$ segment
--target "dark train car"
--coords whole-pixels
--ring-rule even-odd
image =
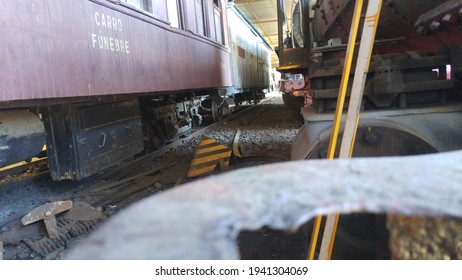
[[[461,73],[462,51],[462,30],[458,19],[462,5],[460,1],[431,0],[425,1],[402,0],[404,1],[384,1],[382,7],[377,29],[376,41],[365,85],[359,129],[354,152],[355,156],[403,155],[452,150],[462,148],[462,128],[457,120],[461,117],[462,111]],[[299,88],[292,90],[303,92],[313,103],[301,110],[305,123],[294,144],[292,155],[294,159],[316,158],[325,157],[343,69],[347,42],[355,0],[317,1],[310,7],[308,0],[299,0],[299,13],[293,15],[299,25],[293,25],[290,33],[280,31],[279,46],[280,65],[279,70],[286,75],[303,75]],[[283,30],[283,16],[279,15],[279,27]],[[311,8],[315,11],[309,21],[309,12]],[[348,88],[346,106],[352,88]],[[282,10],[283,2],[278,0],[279,9]],[[363,13],[368,2],[363,5]]]
[[[233,85],[230,65],[233,58],[228,48],[227,7],[223,0],[124,0],[118,1],[96,0],[74,0],[64,1],[35,0],[29,1],[1,1],[0,6],[1,33],[3,38],[0,73],[0,167],[19,161],[29,159],[41,151],[46,141],[49,166],[53,179],[82,179],[143,150],[145,141],[155,147],[163,145],[165,141],[186,132],[201,121],[200,109],[206,95],[215,117],[220,116],[229,97],[228,88]]]
[[[401,0],[397,1],[383,1],[371,60],[366,76],[358,127],[356,131],[352,156],[356,157],[403,156],[450,151],[462,149],[462,74],[462,28],[460,18],[462,7],[462,1],[430,0]],[[279,44],[280,70],[283,74],[304,76],[299,87],[292,90],[301,92],[313,103],[300,109],[304,122],[293,144],[291,159],[298,160],[326,158],[333,129],[333,122],[343,70],[353,11],[356,0],[299,0],[300,12],[294,15],[294,22],[300,22],[288,32],[283,32],[283,14],[279,12]],[[381,248],[364,245],[372,242],[379,245],[386,217],[370,215],[359,215],[340,219],[338,233],[335,242],[351,251],[376,254]],[[346,96],[344,113],[348,106],[355,66],[353,62]],[[342,141],[345,118],[342,119],[337,143]],[[279,11],[283,11],[283,0],[278,0]],[[315,11],[308,21],[310,8]],[[359,56],[357,47],[353,61]],[[364,0],[363,15],[368,2]],[[365,21],[362,15],[360,27]],[[335,154],[339,154],[338,144]],[[364,58],[369,54],[361,54]],[[429,161],[428,168],[433,165]]]
[[[436,0],[428,0],[420,1],[405,0],[401,1],[384,1],[376,36],[378,40],[385,41],[389,43],[377,44],[374,49],[376,54],[393,53],[407,51],[414,51],[419,50],[434,51],[446,45],[460,45],[462,41],[459,28],[455,26],[461,11],[455,10],[450,13],[450,9],[433,19],[425,19],[425,13],[429,12],[437,14],[438,7],[457,5],[459,1]],[[349,32],[354,9],[354,1],[336,0],[330,1],[318,1],[315,6],[315,12],[313,18],[313,40],[320,46],[327,46],[329,40],[335,38],[344,43],[348,42]]]

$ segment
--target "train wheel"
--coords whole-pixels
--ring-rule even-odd
[[[163,118],[164,119],[154,120],[149,123],[151,124],[146,126],[146,131],[148,135],[151,144],[154,149],[159,149],[166,145],[168,139],[170,139],[174,137],[178,131],[174,123],[167,119]]]
[[[157,122],[154,122],[152,126],[149,126],[148,130],[150,143],[155,150],[162,148],[166,143],[166,138],[164,134],[163,135],[162,130]]]
[[[382,215],[357,213],[359,214],[342,215],[339,221],[337,233],[332,254],[332,259],[385,259],[390,257],[390,252],[388,246],[388,233],[386,229],[386,217]],[[373,126],[362,125],[358,129],[353,156],[358,157],[401,156],[433,153],[437,152],[436,148],[417,136],[409,132],[394,128],[377,125]],[[310,143],[308,139],[307,128],[303,126],[296,138],[292,150],[291,160],[312,159],[319,159],[326,158],[329,141],[329,136],[326,135],[316,143]],[[342,135],[339,135],[338,143],[341,143]],[[339,153],[337,148],[336,155]]]
[[[221,121],[223,118],[223,105],[224,103],[219,105],[216,101],[217,100],[212,99],[212,116],[214,121],[217,122]]]
[[[296,112],[300,112],[300,110],[303,106],[304,107],[305,98],[302,96],[293,96],[289,94],[282,94],[282,98],[284,103],[287,108]]]

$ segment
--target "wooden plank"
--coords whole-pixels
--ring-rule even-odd
[[[149,176],[145,176],[147,177],[142,177],[137,179],[123,189],[113,194],[106,197],[95,203],[96,206],[103,206],[110,203],[116,203],[129,196],[144,190],[148,188],[156,182],[158,181],[158,177]]]

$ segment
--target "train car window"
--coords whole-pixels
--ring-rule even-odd
[[[153,14],[155,18],[160,19],[163,21],[168,21],[168,17],[167,4],[166,2],[170,2],[172,0],[148,0],[149,5],[150,4],[152,8],[150,8],[152,14]]]
[[[221,10],[219,6],[218,0],[214,0],[214,20],[215,26],[214,24],[215,30],[215,40],[220,43],[223,43],[222,32],[222,26],[221,22],[222,22],[221,14]]]
[[[129,4],[137,8],[141,8],[141,4],[140,1],[132,0],[122,0],[122,2]]]
[[[206,24],[204,14],[205,16],[204,1],[202,0],[195,0],[196,21],[197,25],[197,30],[200,35],[206,36]]]
[[[179,5],[178,0],[167,0],[167,5],[168,19],[172,27],[179,28],[183,27],[182,26],[181,21],[181,16],[180,18],[181,12],[181,6]]]
[[[152,11],[152,7],[151,6],[152,4],[150,0],[123,0],[121,1],[132,6],[138,9],[150,12]]]

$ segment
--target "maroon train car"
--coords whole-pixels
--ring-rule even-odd
[[[98,0],[70,0],[66,1],[33,0],[29,1],[0,1],[0,32],[3,41],[0,56],[0,167],[22,160],[26,160],[37,154],[46,142],[49,165],[53,179],[81,179],[93,174],[106,167],[130,157],[144,149],[144,133],[154,146],[162,145],[166,140],[191,128],[193,120],[200,122],[201,96],[208,96],[212,103],[223,105],[226,89],[233,84],[230,65],[232,59],[228,45],[228,33],[226,3],[221,0],[122,0],[118,1]]]

